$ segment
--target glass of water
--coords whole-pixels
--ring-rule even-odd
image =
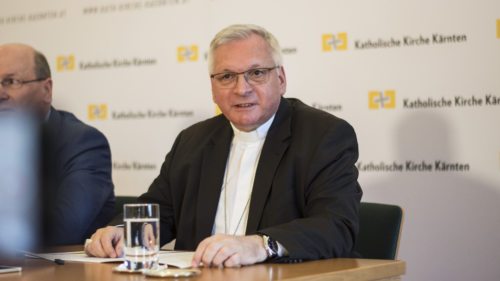
[[[125,265],[127,270],[134,271],[145,269],[152,269],[158,265],[159,247],[159,204],[124,204],[124,251]]]

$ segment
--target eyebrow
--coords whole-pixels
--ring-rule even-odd
[[[244,71],[247,71],[253,69],[259,68],[263,68],[264,67],[260,64],[255,64],[251,65],[247,70]],[[225,68],[227,69],[223,69],[220,73],[227,72],[238,72],[233,70],[232,70]]]

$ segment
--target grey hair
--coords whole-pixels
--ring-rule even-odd
[[[34,66],[35,64],[34,71],[37,78],[47,78],[51,77],[51,72],[50,67],[45,56],[40,52],[35,50],[34,55]]]
[[[256,25],[250,24],[235,24],[227,27],[218,32],[213,39],[210,44],[210,48],[208,54],[208,68],[210,74],[214,69],[214,65],[213,56],[216,49],[220,46],[230,42],[249,38],[251,35],[255,34],[263,38],[268,44],[271,49],[271,54],[275,64],[281,66],[283,61],[282,57],[281,48],[277,39],[268,31],[262,27]]]

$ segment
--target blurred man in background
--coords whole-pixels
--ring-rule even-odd
[[[44,229],[45,242],[51,245],[71,244],[80,243],[98,228],[106,225],[113,216],[114,206],[114,194],[111,176],[111,154],[109,145],[104,135],[96,129],[83,123],[70,113],[58,110],[51,106],[53,82],[51,78],[50,68],[44,55],[29,46],[21,44],[0,44],[0,111],[19,109],[29,113],[39,121],[41,129],[41,194],[43,199]]]

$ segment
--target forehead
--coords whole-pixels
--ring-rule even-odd
[[[20,46],[8,46],[0,46],[0,77],[11,76],[24,76],[29,75],[34,72],[34,52],[27,48]]]
[[[219,71],[229,70],[236,71],[242,71],[252,67],[266,67],[273,66],[273,61],[271,49],[268,43],[261,37],[258,35],[254,34],[247,38],[231,41],[224,44],[215,49],[214,53],[214,70]]]

